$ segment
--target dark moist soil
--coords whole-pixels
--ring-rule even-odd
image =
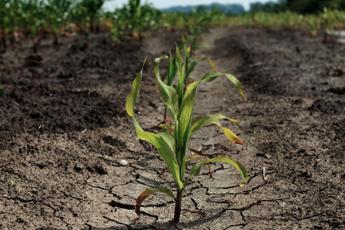
[[[135,214],[133,205],[138,194],[148,186],[171,185],[171,179],[164,165],[149,145],[136,141],[132,126],[124,111],[124,101],[135,73],[139,70],[145,56],[152,58],[171,48],[179,37],[179,33],[158,33],[143,41],[114,44],[107,35],[78,36],[63,39],[59,49],[50,46],[48,42],[41,47],[39,55],[31,53],[29,45],[10,51],[0,57],[0,84],[5,85],[5,94],[0,99],[0,229],[167,229],[173,216],[173,201],[163,196],[157,196],[145,201],[140,219]],[[198,134],[193,142],[193,147],[202,149],[205,154],[229,154],[242,162],[250,171],[251,179],[244,189],[238,186],[240,181],[237,174],[228,167],[212,165],[213,178],[209,178],[207,169],[185,190],[181,229],[345,229],[345,209],[345,45],[332,43],[322,44],[322,38],[312,38],[302,32],[289,30],[238,29],[222,28],[215,30],[204,36],[204,42],[197,54],[211,56],[218,65],[237,74],[246,89],[247,100],[241,100],[226,81],[218,81],[202,89],[197,113],[222,112],[242,120],[240,126],[232,128],[246,141],[246,148],[229,145],[216,129],[205,130]],[[152,127],[162,120],[163,107],[159,102],[151,76],[146,73],[138,112],[144,127]],[[202,65],[197,73],[205,71],[206,67]]]

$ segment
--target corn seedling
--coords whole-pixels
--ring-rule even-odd
[[[202,160],[193,165],[187,174],[187,169],[189,144],[191,139],[195,133],[205,126],[214,125],[218,126],[225,136],[232,142],[238,144],[243,144],[243,142],[231,129],[224,127],[221,123],[222,119],[232,122],[236,121],[221,114],[209,115],[198,117],[193,116],[196,95],[200,85],[211,82],[220,77],[225,77],[236,86],[242,96],[243,94],[242,87],[237,78],[230,74],[213,71],[207,73],[199,79],[195,81],[187,81],[188,77],[193,69],[189,67],[190,60],[189,53],[190,48],[186,47],[184,59],[177,48],[176,57],[170,56],[170,61],[175,60],[175,70],[170,69],[171,73],[176,70],[176,79],[174,82],[172,78],[173,74],[170,75],[171,79],[168,79],[166,84],[161,77],[160,70],[160,62],[164,59],[168,59],[169,57],[156,58],[154,66],[154,77],[163,102],[167,109],[170,122],[163,125],[160,131],[155,133],[146,131],[142,128],[135,114],[135,107],[141,86],[143,71],[139,72],[132,84],[130,92],[126,99],[126,111],[133,121],[137,137],[141,140],[149,143],[154,146],[157,151],[166,164],[174,180],[176,187],[176,196],[170,188],[164,187],[148,188],[139,195],[136,202],[136,213],[140,215],[140,206],[145,199],[156,193],[163,193],[175,200],[175,209],[173,223],[178,223],[180,219],[183,192],[188,184],[195,176],[199,175],[202,167],[211,163],[224,163],[233,166],[240,174],[245,183],[248,179],[248,175],[245,169],[240,163],[228,156],[220,156]]]

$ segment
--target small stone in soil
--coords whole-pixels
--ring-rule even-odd
[[[129,164],[128,161],[124,160],[121,160],[119,161],[120,165],[125,166],[127,166]]]

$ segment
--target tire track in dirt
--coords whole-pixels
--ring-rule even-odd
[[[343,74],[335,76],[329,73],[328,69],[344,70],[343,61],[345,46],[338,44],[322,44],[318,38],[311,38],[299,31],[278,31],[247,29],[235,29],[216,42],[216,48],[212,51],[215,57],[227,61],[238,56],[241,60],[236,72],[244,84],[249,99],[244,103],[236,100],[229,94],[227,105],[239,114],[238,118],[243,121],[240,127],[247,141],[253,162],[252,173],[261,175],[264,167],[267,174],[266,182],[250,192],[238,196],[232,200],[232,205],[236,206],[238,202],[251,200],[254,205],[244,206],[250,208],[242,212],[247,224],[245,228],[252,229],[263,229],[267,228],[280,229],[340,229],[344,228],[344,177],[344,133],[338,128],[343,125],[344,118],[343,105],[345,98],[339,94],[335,95],[329,92],[329,88],[342,87],[345,83]],[[265,200],[272,200],[272,202],[262,202]],[[337,55],[333,54],[337,49]]]

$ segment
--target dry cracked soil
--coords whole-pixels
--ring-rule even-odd
[[[206,168],[187,188],[183,198],[182,223],[175,227],[168,225],[172,218],[174,205],[171,199],[158,195],[143,203],[142,216],[138,220],[134,210],[135,197],[145,188],[158,185],[172,185],[172,180],[163,163],[150,146],[137,140],[133,131],[133,127],[124,110],[124,101],[132,80],[146,55],[150,59],[165,52],[174,45],[180,34],[176,32],[165,35],[158,33],[143,41],[113,44],[107,35],[78,36],[64,39],[59,50],[44,43],[38,54],[31,54],[28,46],[19,47],[0,56],[0,84],[5,85],[5,93],[0,100],[0,229],[38,229],[42,230],[73,229],[97,230],[154,229],[210,229],[214,230],[237,229],[345,229],[345,45],[333,43],[324,44],[320,37],[311,37],[303,31],[232,28],[216,28],[203,36],[195,55],[211,57],[220,69],[235,73],[244,85],[247,100],[240,98],[233,87],[223,78],[200,88],[199,93],[196,114],[223,112],[242,121],[239,125],[232,128],[245,140],[246,147],[230,145],[216,128],[203,129],[193,140],[192,146],[207,155],[228,154],[242,162],[250,172],[250,180],[246,186],[239,187],[240,179],[237,173],[229,167],[216,164],[211,166],[212,178]],[[144,84],[137,112],[144,127],[151,128],[162,120],[163,107],[160,103],[149,69],[153,66],[150,62],[146,69]],[[209,69],[206,63],[200,63],[193,77],[197,77]]]

